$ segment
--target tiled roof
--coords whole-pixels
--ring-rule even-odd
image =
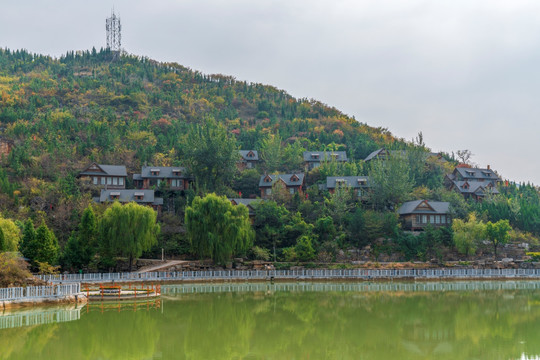
[[[331,189],[335,188],[338,185],[346,186],[352,188],[361,188],[369,186],[369,176],[342,176],[340,177],[327,177],[326,182],[326,188]]]
[[[111,202],[116,200],[122,203],[134,202],[138,203],[158,205],[163,205],[163,198],[156,198],[155,195],[154,190],[102,190],[99,199],[99,203],[107,202]],[[143,196],[143,199],[140,200],[135,198],[135,196]],[[118,199],[111,199],[111,196],[118,196]]]
[[[460,174],[462,178],[467,179],[488,180],[499,181],[501,180],[498,176],[494,171],[490,169],[470,168],[456,167],[454,171]]]
[[[402,215],[413,214],[447,214],[449,211],[449,202],[428,201],[424,200],[416,200],[414,201],[405,202],[398,210],[398,214]],[[418,206],[425,202],[434,210],[428,209],[418,209]]]
[[[106,174],[106,175],[123,177],[127,177],[127,173],[126,168],[124,165],[110,165],[94,164],[96,165],[103,170]],[[80,175],[103,175],[103,173],[95,171],[91,169],[89,169],[93,164],[92,164],[79,174]]]
[[[314,162],[329,161],[334,159],[340,162],[344,162],[348,161],[346,151],[306,151],[302,153],[305,162]]]
[[[279,178],[288,186],[302,186],[304,181],[304,173],[298,173],[296,174],[290,174],[268,175],[262,175],[259,183],[259,187],[271,187]],[[266,182],[265,180],[268,176],[271,180],[270,182]],[[295,176],[299,180],[294,181]]]
[[[141,171],[140,178],[147,178],[164,179],[162,178],[171,179],[182,179],[186,178],[186,169],[183,167],[170,167],[148,166],[143,166]],[[175,175],[172,170],[178,170],[181,175]],[[158,175],[152,175],[152,171],[158,171]],[[135,180],[135,175],[134,178]]]
[[[243,160],[250,161],[257,161],[259,160],[258,151],[254,150],[239,150],[239,152]],[[254,156],[253,157],[249,157],[248,155],[250,152],[253,153]]]

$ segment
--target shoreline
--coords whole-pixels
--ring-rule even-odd
[[[25,308],[47,306],[61,305],[72,304],[86,304],[88,300],[85,294],[81,293],[80,294],[61,296],[63,297],[53,297],[47,298],[45,297],[37,299],[29,299],[7,300],[0,301],[0,312],[5,312],[3,311],[9,310]]]

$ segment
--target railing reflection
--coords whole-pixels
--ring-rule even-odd
[[[540,289],[540,281],[479,281],[469,282],[418,282],[404,283],[394,282],[382,283],[378,282],[372,283],[260,283],[236,283],[214,284],[198,284],[166,285],[162,286],[162,295],[202,293],[239,292],[277,292],[281,291],[292,292],[407,292],[446,291],[482,291],[505,290],[536,290]]]
[[[81,308],[76,308],[72,309],[52,309],[40,311],[27,311],[8,313],[0,316],[0,329],[5,329],[22,327],[55,323],[74,321],[80,319],[81,312]]]

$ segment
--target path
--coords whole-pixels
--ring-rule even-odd
[[[176,265],[189,263],[188,261],[182,260],[170,260],[163,263],[142,268],[137,271],[138,273],[155,272],[171,267]]]

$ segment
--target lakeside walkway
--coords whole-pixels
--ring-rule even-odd
[[[411,269],[407,270],[401,269],[380,270],[374,269],[303,269],[299,270],[234,270],[161,272],[101,273],[73,274],[41,275],[36,276],[44,281],[51,283],[93,283],[150,281],[155,282],[163,282],[174,281],[178,282],[249,281],[292,280],[302,281],[317,280],[370,280],[415,279],[450,280],[457,279],[461,280],[494,279],[540,279],[540,269]]]

